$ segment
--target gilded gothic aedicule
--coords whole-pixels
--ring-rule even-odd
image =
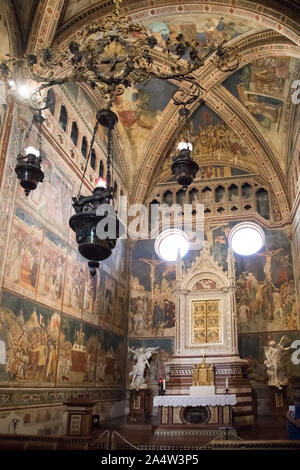
[[[214,365],[212,364],[206,364],[205,358],[204,356],[201,364],[195,364],[193,367],[193,380],[192,385],[195,386],[211,386],[215,385],[214,372]]]

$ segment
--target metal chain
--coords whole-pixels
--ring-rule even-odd
[[[40,109],[39,114],[39,118],[40,116],[39,122],[38,133],[38,137],[39,155],[41,161],[41,157],[42,139],[42,112]]]
[[[98,121],[97,121],[94,127],[93,133],[90,146],[89,152],[87,157],[85,166],[80,185],[79,190],[77,195],[77,199],[80,195],[80,193],[83,183],[86,173],[92,150],[93,150],[94,143],[95,139],[99,124]]]
[[[107,173],[106,177],[107,181],[107,187],[108,191],[110,189],[111,179],[111,169],[110,171],[111,166],[111,162],[112,144],[112,130],[109,126],[108,131],[108,135],[107,154]]]

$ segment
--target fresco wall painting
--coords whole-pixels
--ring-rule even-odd
[[[148,240],[146,241],[138,241],[133,252],[131,284],[131,301],[129,317],[129,336],[137,337],[142,336],[154,337],[157,336],[174,336],[175,332],[175,308],[174,299],[172,293],[174,289],[175,277],[175,268],[174,264],[165,262],[157,257],[154,253],[154,240]]]
[[[116,386],[124,383],[125,376],[124,359],[126,356],[126,343],[124,337],[111,332],[100,329],[98,339],[98,355],[96,367],[96,386]]]
[[[271,57],[261,58],[256,60],[239,70],[229,77],[223,82],[223,86],[237,98],[253,116],[260,126],[267,134],[278,151],[280,151],[285,140],[284,125],[284,105],[289,98],[291,87],[289,79],[298,60],[287,57]],[[283,168],[285,165],[283,158],[280,163]]]
[[[1,328],[0,337],[5,344],[6,356],[6,360],[5,364],[0,365],[1,371],[1,385],[8,385],[13,383],[19,385],[54,385],[56,374],[58,344],[60,327],[60,314],[47,308],[15,295],[9,292],[3,291],[2,296],[0,310],[0,324]]]
[[[28,197],[25,203],[24,198],[24,190],[18,185],[18,191],[19,201],[28,211],[29,207],[43,223],[59,233],[66,239],[70,230],[71,231],[67,222],[71,214],[71,209],[72,199],[75,190],[75,186],[70,179],[62,170],[57,160],[58,157],[50,159],[45,155],[43,158],[42,167],[45,177],[43,184],[39,184],[36,189]]]
[[[198,40],[203,53],[207,52],[213,47],[215,47],[224,41],[226,42],[250,31],[254,31],[260,29],[256,24],[252,25],[242,20],[234,21],[232,17],[221,16],[216,16],[205,14],[190,14],[185,13],[184,18],[179,14],[175,15],[162,16],[155,21],[149,20],[145,23],[147,28],[156,38],[160,47],[165,47],[168,37],[175,38],[180,34],[184,34],[188,41]]]
[[[254,379],[257,375],[262,383],[268,384],[268,377],[264,361],[265,347],[271,341],[289,346],[293,339],[299,338],[299,318],[296,305],[291,246],[289,239],[283,230],[265,230],[266,244],[255,256],[244,257],[235,255],[237,282],[237,301],[239,334],[242,358],[249,358],[250,367],[255,360],[255,373],[249,376]],[[130,311],[129,312],[129,345],[146,344],[150,347],[155,347],[157,342],[174,341],[175,307],[171,292],[175,277],[175,263],[168,263],[156,257],[152,240],[137,242],[134,248],[132,258]],[[215,259],[227,271],[228,234],[235,223],[205,225],[205,236],[208,246]],[[287,377],[298,373],[290,364],[290,349],[289,356],[283,354],[280,362]],[[199,252],[191,251],[183,258],[185,269],[189,268]],[[206,290],[208,283],[204,280],[199,287]],[[133,360],[129,357],[129,366]],[[165,300],[168,302],[164,308]]]
[[[296,288],[298,305],[298,310],[300,313],[300,209],[299,207],[294,220],[293,235],[293,242],[294,264],[294,268]]]
[[[193,145],[193,158],[200,166],[198,177],[202,179],[208,179],[214,177],[222,177],[223,170],[218,170],[217,166],[203,166],[203,162],[210,159],[226,161],[236,164],[241,164],[242,161],[250,161],[251,154],[248,148],[239,135],[234,132],[223,120],[220,116],[213,111],[208,105],[202,103],[191,117],[191,135],[190,139]],[[175,145],[171,147],[161,165],[159,172],[169,170],[169,173],[172,164],[172,160],[171,156],[176,153],[177,146],[183,137],[180,132],[176,140]],[[231,176],[226,166],[224,169],[224,176]]]
[[[60,309],[62,304],[64,281],[65,267],[67,251],[67,247],[65,243],[49,231],[45,231],[44,236],[41,256],[36,299],[38,302],[45,303],[53,308]]]
[[[3,237],[3,249],[7,249],[7,262],[1,257],[1,263],[5,263],[4,278],[0,306],[0,387],[12,387],[13,392],[6,394],[0,390],[0,407],[17,405],[25,408],[16,414],[20,427],[26,413],[26,432],[40,430],[56,434],[61,431],[53,417],[53,427],[43,415],[36,425],[34,413],[28,406],[38,403],[41,413],[46,413],[49,405],[54,401],[58,406],[81,387],[95,391],[94,398],[102,401],[101,410],[109,417],[115,402],[121,400],[121,376],[125,369],[126,354],[124,348],[124,336],[127,324],[126,243],[120,245],[114,255],[118,267],[114,270],[110,265],[102,266],[95,278],[91,279],[86,261],[78,254],[76,240],[67,222],[71,213],[71,199],[79,183],[61,160],[60,156],[45,142],[46,157],[44,163],[45,181],[27,199],[19,185],[15,186],[16,199],[8,242]],[[105,387],[113,387],[118,395],[111,390],[105,395],[101,390],[103,383],[99,380],[96,388],[97,351],[101,351],[101,360],[110,362],[112,353],[108,346],[111,340],[110,331],[106,330],[118,330],[113,351],[118,364],[105,382]],[[109,277],[113,286],[113,294],[117,296],[116,303],[118,310],[111,309],[108,322],[103,325],[104,299],[105,277]],[[7,423],[0,409],[0,430]],[[10,201],[15,200],[13,193]]]
[[[134,164],[137,161],[139,156],[143,153],[143,148],[149,137],[152,130],[159,122],[165,108],[171,99],[173,93],[178,87],[164,80],[152,79],[149,82],[138,84],[135,87],[127,88],[122,95],[116,97],[114,104],[114,111],[118,114],[119,120],[123,127],[119,126],[120,132],[125,132],[126,136],[130,143],[130,147]]]
[[[16,209],[15,218],[14,216],[9,245],[5,275],[4,287],[12,288],[17,292],[22,294],[27,293],[29,297],[34,298],[37,285],[37,278],[41,251],[43,236],[43,230],[42,226],[27,214],[20,210]]]
[[[0,341],[4,348],[5,361],[0,362],[0,377],[1,385],[18,385],[71,386],[75,385],[95,387],[96,369],[98,386],[103,382],[107,386],[121,386],[121,379],[124,375],[125,343],[124,335],[119,335],[86,322],[50,309],[7,291],[3,291],[0,309]],[[100,368],[103,366],[107,374]]]
[[[87,385],[94,386],[95,372],[97,357],[97,335],[98,329],[94,326],[87,323],[83,323],[65,315],[62,318],[62,326],[60,334],[60,345],[58,358],[57,379],[57,384],[71,385],[76,384]]]

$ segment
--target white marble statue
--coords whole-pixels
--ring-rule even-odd
[[[268,385],[276,387],[279,389],[283,389],[281,387],[287,383],[287,378],[281,369],[282,369],[281,365],[282,353],[292,348],[290,347],[284,347],[281,343],[285,337],[283,336],[278,344],[274,341],[269,341],[267,346],[264,347],[265,359],[264,363],[266,367],[266,371],[268,376]]]
[[[132,348],[128,348],[133,354],[133,358],[137,361],[129,375],[133,377],[130,386],[130,388],[134,389],[147,388],[145,381],[144,375],[146,366],[150,368],[149,362],[148,361],[151,357],[154,351],[158,349],[158,347],[152,347],[144,348],[146,347],[141,347],[136,349]]]

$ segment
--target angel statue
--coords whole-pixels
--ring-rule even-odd
[[[278,389],[282,389],[282,386],[287,383],[287,379],[284,374],[282,370],[282,364],[281,364],[283,352],[291,349],[291,346],[285,348],[282,343],[288,339],[284,335],[277,345],[275,341],[269,341],[267,346],[264,346],[265,358],[264,364],[267,370],[266,370],[268,377],[268,385],[277,387]]]
[[[145,381],[144,374],[146,366],[150,368],[149,362],[148,361],[151,357],[154,351],[160,347],[147,347],[149,348],[142,347],[135,349],[129,347],[129,351],[133,353],[133,358],[137,361],[129,375],[132,376],[132,380],[130,386],[131,389],[135,389],[137,390],[141,388],[147,388]]]

